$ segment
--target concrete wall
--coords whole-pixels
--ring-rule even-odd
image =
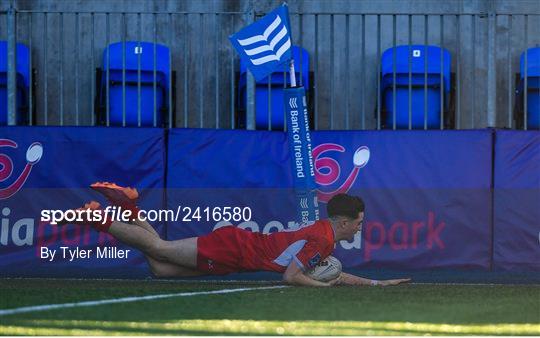
[[[511,112],[514,104],[514,77],[519,68],[519,56],[526,48],[540,44],[540,1],[486,0],[467,1],[411,0],[346,1],[299,0],[289,2],[294,43],[307,49],[311,58],[310,70],[315,73],[316,96],[310,109],[316,114],[316,129],[376,129],[378,54],[379,36],[381,52],[394,45],[394,14],[395,16],[395,44],[424,44],[426,35],[425,18],[428,13],[427,43],[446,47],[452,53],[452,72],[459,72],[460,89],[457,128],[482,128],[487,126],[488,32],[489,14],[497,14],[495,54],[496,68],[496,126],[501,127],[515,127]],[[227,38],[247,23],[250,8],[259,16],[281,3],[275,0],[129,1],[79,0],[75,1],[19,0],[12,2],[17,10],[17,40],[31,45],[33,67],[37,70],[36,89],[38,124],[92,125],[92,93],[94,68],[101,67],[103,50],[108,42],[142,39],[148,41],[155,41],[170,45],[173,57],[172,66],[176,73],[176,127],[231,128],[235,111],[234,102],[236,94],[234,84],[238,70],[238,59]],[[0,39],[7,39],[6,17],[0,14]],[[8,9],[10,2],[2,1],[0,10]]]

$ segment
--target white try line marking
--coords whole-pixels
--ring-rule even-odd
[[[44,311],[56,309],[95,306],[107,304],[123,303],[150,300],[178,297],[184,297],[202,295],[224,294],[248,291],[272,289],[285,288],[289,286],[271,286],[267,287],[242,288],[232,289],[226,289],[210,291],[190,292],[175,293],[133,297],[129,297],[92,301],[87,301],[71,303],[57,304],[53,304],[34,306],[23,307],[11,309],[0,310],[0,316],[22,313]]]

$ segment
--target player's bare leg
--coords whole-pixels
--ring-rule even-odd
[[[202,274],[196,270],[186,271],[187,268],[181,267],[177,265],[157,260],[148,255],[145,255],[151,270],[156,277],[166,277],[187,276],[191,275],[196,276]],[[158,233],[148,222],[140,220],[138,218],[133,220],[133,224],[142,228],[149,232],[150,235],[155,237],[160,238]]]
[[[139,227],[135,227],[125,223],[113,221],[107,231],[116,238],[127,245],[135,247],[151,257],[159,261],[175,264],[188,268],[197,268],[197,238],[195,237],[172,241],[167,241],[154,236],[149,236],[148,231]]]
[[[196,270],[197,264],[197,237],[173,241],[165,241],[143,228],[129,224],[111,220],[97,221],[90,218],[86,218],[72,223],[77,224],[91,224],[97,231],[108,232],[123,243],[138,249],[142,251],[145,255],[152,259],[151,268],[159,277],[190,276],[200,275],[203,274]],[[98,202],[93,201],[86,204],[82,210],[90,209],[95,217],[96,213],[104,216]],[[89,217],[89,214],[83,215]]]
[[[160,237],[158,233],[151,224],[138,218],[137,218],[133,220],[133,224],[138,226],[146,230],[156,237]]]
[[[192,269],[185,268],[178,265],[162,261],[157,260],[146,254],[145,256],[152,271],[156,277],[166,277],[189,276],[199,276],[205,273]],[[160,239],[160,237],[156,230],[148,222],[139,219],[135,219],[132,223],[148,231],[150,235],[155,237]]]
[[[122,242],[130,246],[137,248],[150,257],[159,262],[153,262],[154,266],[153,268],[161,272],[166,271],[170,273],[175,270],[175,267],[170,265],[179,265],[182,269],[177,270],[181,272],[187,269],[196,269],[197,265],[197,238],[195,237],[172,241],[163,240],[156,236],[149,235],[148,231],[140,227],[134,227],[128,224],[120,222],[113,222],[108,230],[109,233]]]
[[[151,270],[154,275],[159,278],[184,277],[198,276],[205,275],[205,273],[194,269],[188,268],[183,267],[178,265],[159,261],[152,258],[147,255],[145,255],[148,261]]]
[[[137,190],[134,188],[118,186],[114,183],[106,182],[95,182],[90,187],[94,190],[105,196],[111,203],[112,205],[119,206],[127,210],[131,210],[135,217],[134,217],[130,223],[138,226],[148,231],[153,237],[160,238],[158,233],[151,224],[138,218],[138,209],[137,204],[139,195]],[[154,274],[159,277],[164,277],[183,276],[187,274],[199,275],[201,273],[195,270],[185,272],[186,268],[170,263],[157,260],[149,255],[145,255],[151,269]]]

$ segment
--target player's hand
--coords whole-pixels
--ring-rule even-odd
[[[380,285],[385,286],[392,286],[397,285],[402,283],[406,283],[411,281],[411,278],[406,278],[404,279],[396,279],[380,281]]]
[[[327,282],[329,286],[339,285],[341,280],[341,273],[339,276],[332,280],[328,282]]]

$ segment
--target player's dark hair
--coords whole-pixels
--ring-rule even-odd
[[[338,216],[342,216],[347,217],[351,219],[356,219],[359,213],[365,211],[365,206],[363,200],[357,196],[353,196],[341,193],[336,195],[331,198],[327,204],[327,212],[329,219]]]

